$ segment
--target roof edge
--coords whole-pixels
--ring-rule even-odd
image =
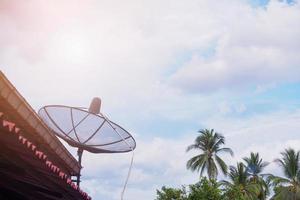
[[[17,90],[13,85],[7,78],[0,69],[0,96],[7,101],[7,102],[22,118],[36,133],[41,138],[43,139],[46,144],[48,144],[54,154],[60,158],[60,159],[70,171],[73,175],[79,174],[81,167],[77,161],[67,149],[51,131],[25,99]]]

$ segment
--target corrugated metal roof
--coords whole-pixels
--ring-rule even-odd
[[[0,103],[1,108],[5,109],[10,114],[25,131],[34,136],[40,139],[38,140],[42,142],[49,153],[55,156],[59,162],[63,165],[62,167],[66,168],[71,175],[77,175],[80,171],[81,167],[77,161],[64,146],[58,139],[48,128],[33,109],[16,89],[5,76],[0,70]]]

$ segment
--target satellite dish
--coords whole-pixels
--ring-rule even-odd
[[[100,112],[101,104],[101,99],[96,97],[92,101],[88,109],[82,108],[59,105],[48,105],[41,108],[38,112],[39,116],[56,135],[66,141],[71,146],[78,148],[78,161],[81,166],[82,155],[84,150],[94,153],[122,153],[132,151],[136,148],[136,143],[131,134],[119,125],[109,120],[105,115]],[[77,186],[80,182],[80,172],[77,178]]]

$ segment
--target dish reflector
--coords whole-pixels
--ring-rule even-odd
[[[81,108],[58,105],[50,105],[42,107],[38,112],[40,117],[57,136],[65,140],[71,146],[94,153],[117,153],[128,152],[134,150],[136,146],[136,142],[129,132],[128,132],[122,127],[106,118],[100,111],[101,100],[97,98],[94,98],[89,109],[89,110]]]

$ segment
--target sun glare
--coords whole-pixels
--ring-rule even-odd
[[[54,46],[55,52],[54,52],[58,57],[60,60],[64,60],[64,61],[78,64],[85,63],[89,61],[91,57],[91,44],[89,40],[85,34],[78,32],[71,32],[67,33],[68,32],[57,35],[55,38],[55,42]]]

